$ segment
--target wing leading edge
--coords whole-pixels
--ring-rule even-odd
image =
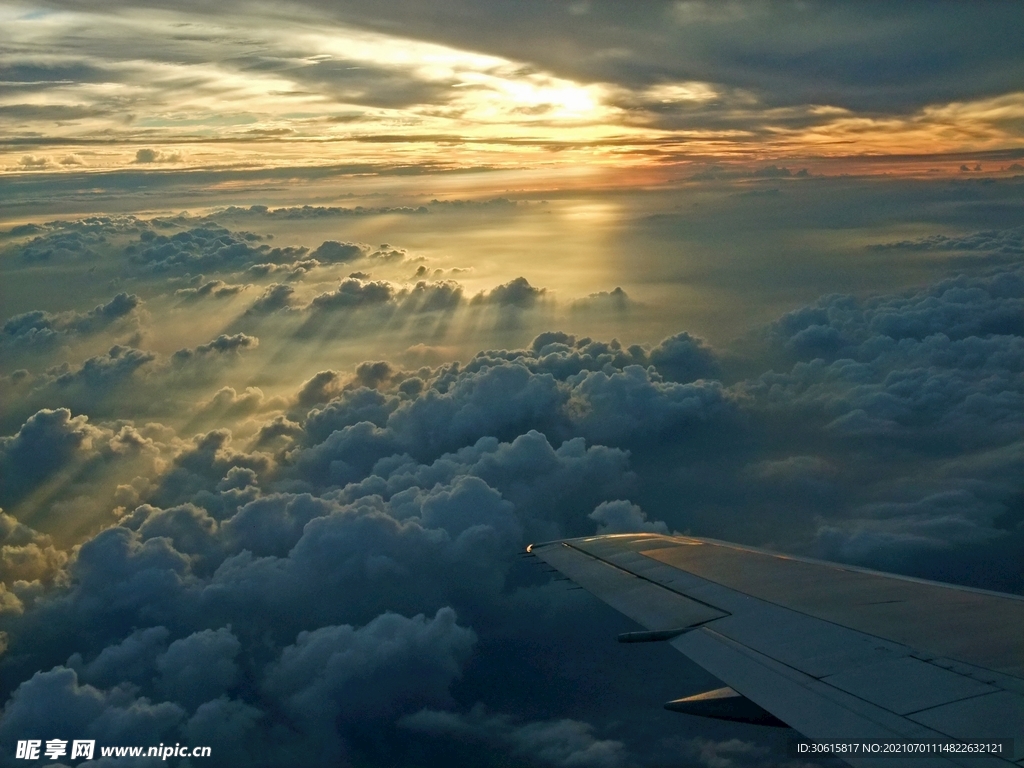
[[[646,629],[626,642],[660,639],[669,643],[760,708],[812,739],[928,739],[979,740],[1014,739],[1015,754],[998,757],[904,759],[911,767],[1024,765],[1024,598],[898,576],[826,562],[788,556],[706,539],[640,534],[601,536],[532,545],[528,551]],[[904,761],[892,758],[857,758],[847,761],[856,765],[894,766]]]

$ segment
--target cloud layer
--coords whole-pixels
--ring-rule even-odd
[[[235,2],[220,6],[137,2],[125,7],[100,0],[83,5],[51,1],[41,15],[10,10],[3,110],[10,148],[0,155],[8,174],[131,168],[144,173],[245,164],[274,168],[340,164],[379,170],[564,165],[580,162],[639,167],[717,157],[756,160],[766,147],[773,156],[930,153],[1020,149],[1019,17],[1010,7],[993,3],[974,13],[966,30],[956,3],[905,4],[887,9],[773,3],[653,2],[627,13],[615,2],[528,3],[511,15],[499,4],[446,0],[425,11],[408,2],[351,2],[340,8],[314,0],[295,1],[286,10]],[[180,25],[194,26],[194,34],[176,35]],[[983,51],[969,41],[986,39]]]
[[[640,344],[551,329],[461,358],[445,352],[449,326],[465,324],[471,337],[520,338],[538,324],[630,318],[643,307],[620,288],[573,299],[525,277],[483,281],[467,270],[422,280],[415,250],[335,235],[308,246],[183,215],[172,219],[101,218],[37,225],[10,235],[4,268],[13,279],[80,269],[82,295],[74,305],[12,314],[2,327],[18,370],[5,363],[5,436],[0,437],[0,611],[3,738],[94,738],[103,743],[202,743],[230,765],[385,762],[501,764],[509,759],[549,766],[654,765],[683,755],[709,766],[770,764],[771,738],[729,729],[698,742],[695,726],[649,715],[682,685],[713,687],[673,656],[615,657],[616,618],[518,557],[527,542],[599,532],[690,532],[997,589],[1019,591],[1024,518],[1019,477],[1024,459],[1024,282],[1012,228],[930,236],[859,251],[951,254],[946,277],[901,293],[824,296],[761,325],[734,345],[715,347],[688,331]],[[411,349],[391,356],[373,347],[403,332]],[[324,363],[334,346],[356,351],[346,367]],[[218,216],[257,220],[269,213],[247,210]]]

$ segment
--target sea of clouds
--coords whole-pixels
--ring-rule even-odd
[[[452,274],[404,281],[373,277],[380,265],[413,262],[403,249],[330,240],[315,248],[271,245],[263,235],[227,229],[213,220],[97,217],[7,232],[2,268],[9,274],[107,265],[135,278],[130,290],[105,282],[76,309],[38,308],[2,319],[3,435],[0,439],[0,589],[2,745],[24,738],[90,738],[104,744],[211,744],[217,765],[440,764],[455,756],[481,765],[610,766],[657,764],[669,748],[709,767],[772,762],[749,728],[740,740],[651,741],[622,724],[625,705],[591,692],[641,682],[628,669],[599,668],[597,650],[565,644],[565,622],[586,626],[596,605],[519,558],[528,542],[607,531],[689,532],[1003,590],[1024,590],[1024,256],[1019,229],[877,244],[887,252],[968,250],[990,256],[920,289],[891,295],[828,295],[754,330],[739,344],[718,350],[686,331],[638,345],[546,329],[521,347],[486,349],[468,358],[420,364],[371,357],[344,370],[306,370],[291,356],[300,346],[370,334],[398,323],[429,329],[434,350],[445,321],[483,311],[501,327],[521,328],[574,309],[524,278],[470,292]],[[147,348],[146,341],[176,310],[236,301],[222,332],[166,352]],[[621,289],[587,297],[594,312],[621,313],[631,300]],[[271,393],[249,382],[257,361],[292,383]],[[302,290],[310,275],[327,270],[332,289]]]

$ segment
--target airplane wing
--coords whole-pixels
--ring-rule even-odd
[[[728,687],[667,704],[669,709],[712,717],[789,726],[812,740],[945,740],[979,742],[1013,739],[1012,753],[989,756],[950,753],[926,757],[838,756],[857,766],[1024,766],[1024,597],[898,576],[844,565],[784,555],[708,539],[625,533],[530,545],[528,551],[645,628],[619,637],[622,642],[665,641],[720,679]]]

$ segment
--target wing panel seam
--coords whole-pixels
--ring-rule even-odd
[[[895,645],[907,650],[907,655],[975,682],[980,682],[973,676],[956,670],[947,668],[937,664],[932,664],[932,659],[921,659],[914,654],[920,652],[915,647],[863,630],[841,624],[833,620],[814,615],[803,610],[784,605],[773,600],[749,594],[733,587],[727,586],[711,579],[699,575],[649,556],[642,552],[638,552],[641,556],[646,557],[656,563],[675,569],[723,589],[732,591],[751,599],[759,601],[767,605],[802,616],[814,621],[819,621],[847,631],[853,632],[888,644]],[[985,683],[1001,690],[1020,695],[1020,690],[1002,681],[1002,677],[1017,679],[1012,675],[975,664],[954,659],[950,659],[957,663],[980,669],[997,676],[995,680]],[[685,592],[672,589],[672,591],[721,611],[725,611],[730,615],[736,615],[720,607],[691,596]],[[612,563],[608,563],[630,574],[631,572]],[[590,555],[603,562],[609,562],[601,558]],[[575,547],[571,547],[586,554],[590,554]],[[640,578],[646,578],[636,574],[632,574]],[[653,583],[658,584],[649,579],[645,579]]]
[[[566,542],[561,542],[564,546],[631,576],[646,582],[654,586],[722,613],[726,615],[718,618],[734,615],[732,612],[710,603],[659,583],[645,576],[633,572],[617,564],[599,556],[595,555]]]
[[[716,631],[712,625],[713,620],[704,624],[701,629],[709,632],[724,642],[767,659],[790,670],[801,677],[805,677],[845,696],[850,696],[898,717],[908,718],[912,715],[958,702],[986,696],[993,695],[993,691],[987,691],[946,701],[906,713],[898,713],[879,703],[831,684],[825,679],[813,676],[791,664],[750,647],[741,642]],[[809,690],[813,690],[804,683],[799,683]],[[974,680],[966,675],[959,675],[967,679]]]

